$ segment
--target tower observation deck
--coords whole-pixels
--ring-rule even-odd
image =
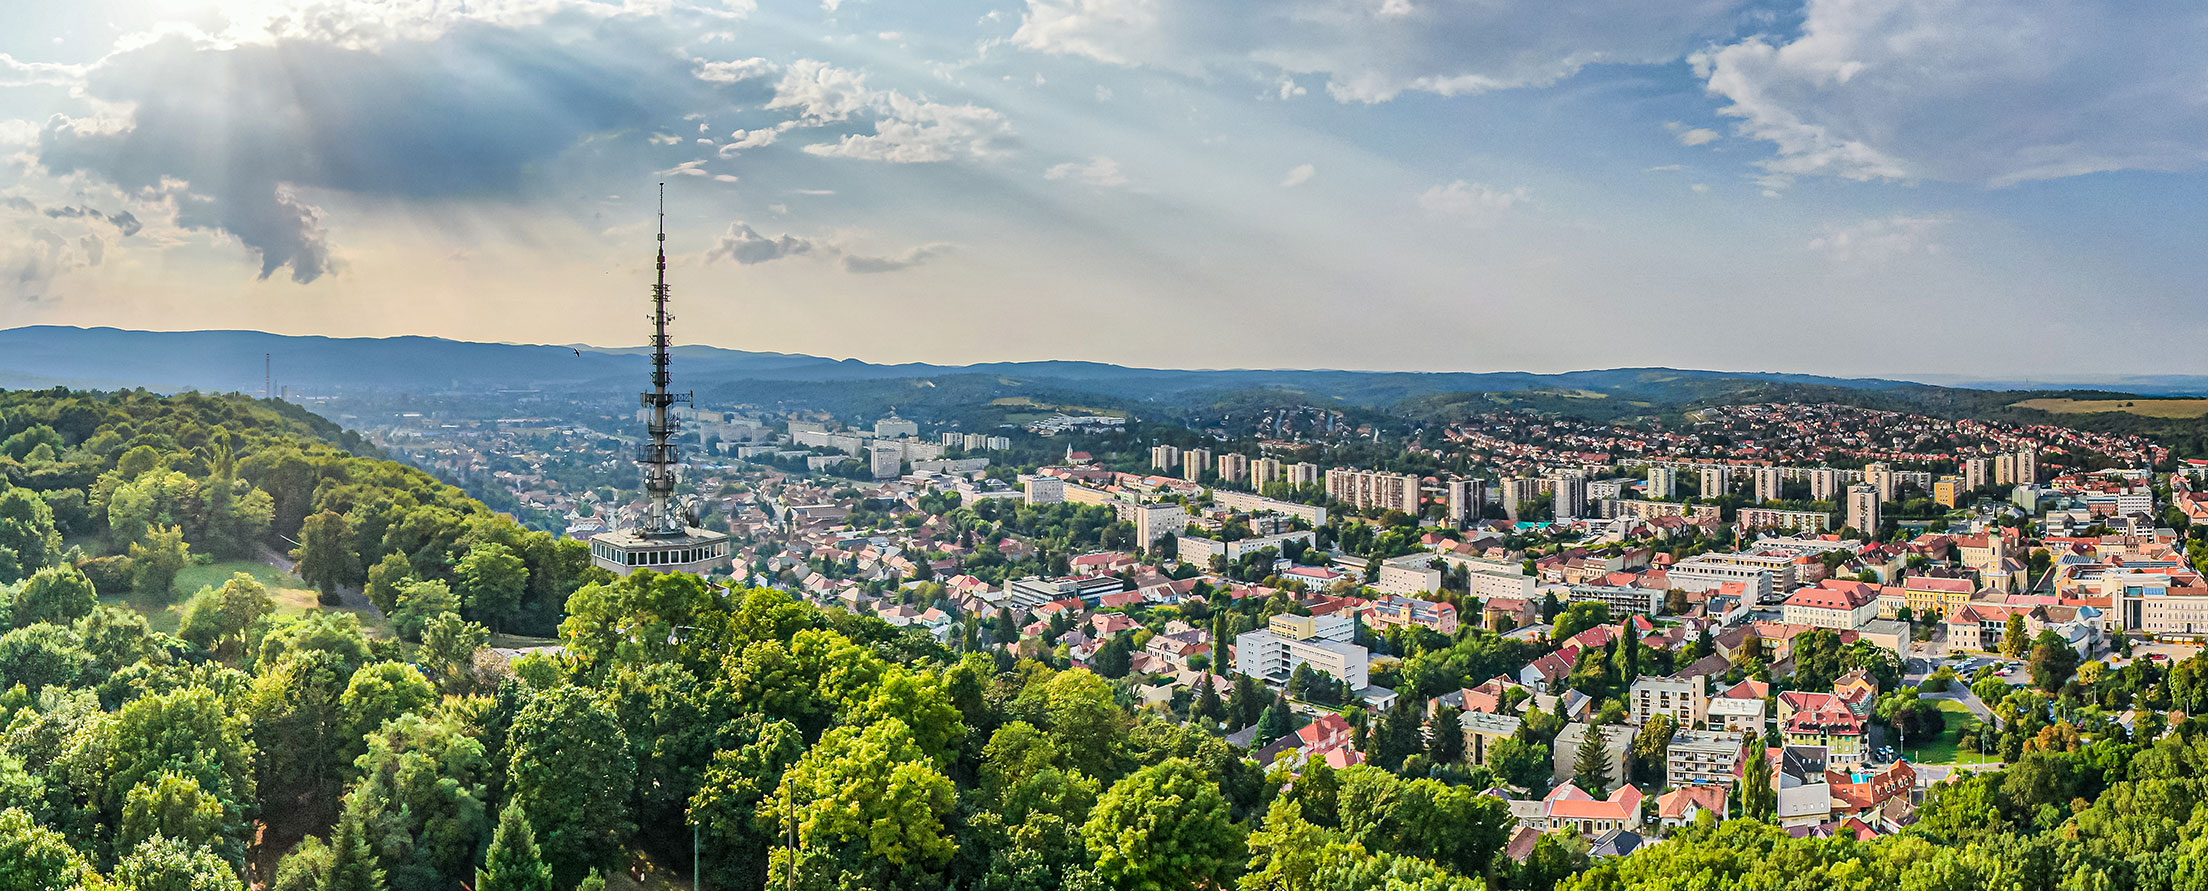
[[[664,189],[661,185],[655,283],[651,295],[651,390],[639,394],[648,436],[638,455],[647,507],[639,525],[592,536],[593,563],[625,575],[639,568],[700,573],[728,567],[730,551],[728,535],[695,526],[693,514],[675,495],[682,455],[675,439],[681,424],[672,407],[677,403],[692,404],[692,394],[671,392],[668,297]]]

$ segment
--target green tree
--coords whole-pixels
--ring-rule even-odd
[[[237,573],[219,589],[206,588],[194,595],[186,604],[179,634],[187,641],[227,661],[234,661],[243,654],[247,631],[261,618],[274,612],[275,602],[262,585],[247,573]]]
[[[356,614],[330,610],[318,610],[272,628],[259,640],[256,660],[259,671],[265,674],[269,668],[290,655],[308,652],[324,652],[337,657],[345,673],[349,674],[367,661],[369,650],[368,640]]]
[[[465,621],[455,614],[446,613],[432,619],[424,626],[418,660],[428,678],[447,693],[463,694],[471,691],[475,685],[474,655],[488,640],[489,630],[477,623]]]
[[[380,867],[375,853],[368,841],[360,814],[348,812],[341,816],[329,843],[331,859],[325,891],[383,891],[388,887],[385,871]]]
[[[345,736],[347,724],[341,700],[352,673],[339,655],[321,650],[303,650],[286,656],[255,679],[248,709],[252,720],[253,738],[261,755],[259,797],[265,812],[272,821],[302,825],[325,825],[337,815],[349,744]],[[342,860],[346,852],[337,849],[333,838],[332,848]]]
[[[38,824],[29,813],[18,807],[0,810],[0,891],[55,891],[84,888],[86,877],[94,875],[87,864],[61,834]]]
[[[2051,629],[2041,631],[2032,648],[2029,663],[2031,676],[2035,687],[2050,694],[2059,693],[2077,672],[2080,659],[2075,649],[2058,633]]]
[[[458,615],[461,609],[460,600],[443,581],[433,580],[408,581],[400,585],[396,598],[396,607],[390,614],[395,630],[402,639],[415,642],[420,642],[423,628],[433,619],[446,614]]]
[[[323,891],[328,885],[333,858],[330,848],[319,838],[308,836],[280,860],[269,891]]]
[[[1615,779],[1611,776],[1613,764],[1600,726],[1589,725],[1574,754],[1573,782],[1591,794],[1600,795],[1606,794]]]
[[[1215,782],[1190,760],[1173,758],[1139,769],[1112,786],[1099,801],[1083,831],[1095,855],[1098,876],[1108,887],[1143,891],[1177,891],[1216,886],[1230,878],[1245,853],[1242,834]]]
[[[2012,612],[2005,623],[2003,640],[2000,646],[2000,652],[2005,658],[2014,659],[2024,654],[2029,645],[2024,616],[2020,613]]]
[[[510,807],[520,805],[539,829],[545,859],[562,885],[578,882],[588,870],[614,865],[635,829],[629,803],[636,770],[625,733],[614,715],[585,690],[564,686],[540,693],[515,717],[509,736],[510,758],[508,772]]]
[[[1550,776],[1550,756],[1547,746],[1529,743],[1513,737],[1495,741],[1488,749],[1489,766],[1508,783],[1523,789],[1538,791],[1544,789]]]
[[[114,884],[122,891],[246,891],[235,868],[207,848],[194,849],[182,841],[155,836],[139,844],[120,860],[114,872]]]
[[[342,737],[349,743],[345,757],[347,764],[364,752],[367,737],[377,732],[387,722],[402,715],[422,712],[438,702],[438,690],[412,665],[396,662],[380,662],[363,666],[352,674],[338,704],[346,726]]]
[[[933,759],[914,740],[904,722],[892,716],[861,727],[846,724],[831,730],[784,774],[781,785],[759,811],[761,822],[786,828],[794,818],[799,858],[794,865],[783,850],[770,853],[769,886],[782,885],[794,874],[801,884],[815,886],[826,880],[831,886],[891,890],[934,887],[942,880],[938,874],[958,848],[944,829],[956,803],[956,788]]]
[[[63,552],[62,538],[56,527],[52,509],[37,493],[25,488],[11,488],[0,480],[0,584],[11,584],[59,561]]]
[[[170,525],[151,527],[141,540],[129,544],[130,564],[134,589],[141,594],[164,597],[168,596],[177,574],[190,562],[190,548],[178,526]]]
[[[1742,776],[1741,815],[1752,819],[1770,821],[1775,814],[1776,802],[1776,792],[1772,785],[1772,767],[1769,761],[1767,748],[1759,738],[1750,741],[1748,754]]]
[[[299,546],[293,553],[299,575],[320,592],[324,605],[337,605],[339,589],[360,579],[362,570],[351,523],[343,514],[326,510],[306,518],[300,528]]]
[[[367,738],[365,753],[355,761],[360,778],[345,800],[348,812],[356,813],[397,891],[446,891],[469,879],[482,840],[490,830],[487,783],[492,773],[484,742],[473,735],[477,730],[447,715],[405,712],[385,722]]]
[[[113,721],[98,726],[90,750],[104,753],[105,786],[94,799],[102,819],[113,825],[122,824],[129,793],[141,785],[171,773],[189,778],[224,808],[221,824],[228,839],[216,847],[242,849],[248,834],[248,819],[254,799],[253,773],[256,751],[246,732],[247,718],[205,687],[189,687],[134,699],[120,708]]]
[[[116,840],[120,848],[132,848],[157,835],[183,842],[192,847],[213,847],[233,863],[242,863],[244,849],[234,844],[232,828],[226,825],[225,806],[191,777],[173,772],[163,772],[132,788],[125,799],[122,824]]]
[[[472,548],[456,567],[454,589],[473,618],[494,629],[511,621],[519,611],[529,583],[527,567],[521,559],[503,545],[487,543]]]
[[[521,807],[509,806],[502,810],[482,869],[478,871],[474,888],[478,891],[552,891],[556,888],[551,868],[541,858],[530,824]]]
[[[17,586],[10,613],[16,628],[40,622],[68,625],[91,613],[98,604],[96,591],[91,581],[75,567],[66,565],[41,569]]]
[[[1440,764],[1455,764],[1463,762],[1465,755],[1464,735],[1461,725],[1462,710],[1453,706],[1442,706],[1436,710],[1428,731],[1428,753],[1433,761]]]
[[[1633,758],[1632,781],[1643,785],[1660,788],[1666,784],[1667,757],[1670,744],[1676,730],[1676,721],[1668,715],[1651,715],[1634,740],[1632,751]]]
[[[400,591],[409,583],[416,580],[412,564],[401,554],[394,552],[385,555],[382,559],[368,569],[364,595],[381,611],[389,615],[398,608]]]

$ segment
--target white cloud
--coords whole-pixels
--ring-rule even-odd
[[[1085,57],[1112,64],[1149,66],[1195,73],[1228,71],[1271,84],[1282,74],[1324,75],[1329,93],[1340,101],[1384,102],[1407,90],[1452,95],[1552,83],[1595,63],[1672,61],[1704,42],[1730,34],[1745,0],[1580,0],[1562,15],[1553,3],[1528,0],[1433,2],[1350,0],[1030,0],[1012,43],[1030,50]]]
[[[932,163],[964,158],[983,159],[1004,153],[1001,143],[1011,132],[1001,113],[981,106],[943,104],[893,91],[868,88],[865,74],[814,60],[800,60],[786,68],[766,109],[797,111],[796,126],[819,127],[847,122],[861,116],[872,117],[874,133],[846,133],[838,141],[810,144],[803,149],[810,154],[898,163]]]
[[[1936,238],[1949,221],[1945,218],[1898,216],[1867,220],[1848,225],[1826,224],[1821,235],[1808,242],[1808,248],[1838,265],[1881,265],[1904,257],[1941,254],[1946,249]]]
[[[20,61],[5,53],[0,53],[0,87],[38,86],[73,86],[81,83],[85,70],[80,66],[41,62],[28,62]]]
[[[696,75],[698,79],[711,83],[728,84],[771,76],[780,68],[768,59],[754,57],[741,60],[725,61],[696,60]]]
[[[1703,128],[1695,128],[1678,133],[1676,138],[1680,144],[1691,147],[1704,145],[1719,139],[1721,135],[1714,130]]]
[[[1485,216],[1507,210],[1516,205],[1531,200],[1528,191],[1522,187],[1506,190],[1460,179],[1447,184],[1432,186],[1416,199],[1421,207],[1435,213],[1468,216]]]
[[[1105,156],[1097,156],[1086,162],[1068,162],[1055,165],[1045,171],[1044,178],[1051,180],[1062,180],[1069,179],[1099,187],[1109,188],[1125,185],[1129,182],[1117,161]]]
[[[1309,182],[1315,175],[1315,165],[1306,163],[1289,170],[1280,184],[1284,187],[1295,187]]]
[[[1757,37],[1700,54],[1693,61],[1711,93],[1730,101],[1723,113],[1740,118],[1739,134],[1773,143],[1779,156],[1766,163],[1766,186],[1780,188],[1796,176],[1821,175],[1861,180],[1942,180],[2003,185],[2104,171],[2191,169],[2208,159],[2208,102],[2202,101],[2208,53],[2208,9],[2188,0],[2145,0],[2120,5],[2063,0],[1809,0],[1800,34],[1791,40]]]

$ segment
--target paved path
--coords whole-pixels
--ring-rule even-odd
[[[350,586],[340,586],[338,593],[343,607],[350,610],[361,612],[380,620],[386,617],[365,595],[361,588]],[[296,563],[287,555],[264,544],[259,547],[262,561],[287,573],[296,573]]]

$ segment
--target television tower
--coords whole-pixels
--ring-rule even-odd
[[[673,440],[680,425],[670,409],[675,402],[693,403],[692,393],[673,394],[669,391],[670,375],[668,298],[664,186],[661,182],[659,190],[657,276],[652,292],[652,390],[640,394],[640,404],[649,410],[648,431],[650,440],[639,457],[649,506],[643,527],[637,531],[645,537],[674,537],[687,533],[687,519],[674,503],[679,449]]]

